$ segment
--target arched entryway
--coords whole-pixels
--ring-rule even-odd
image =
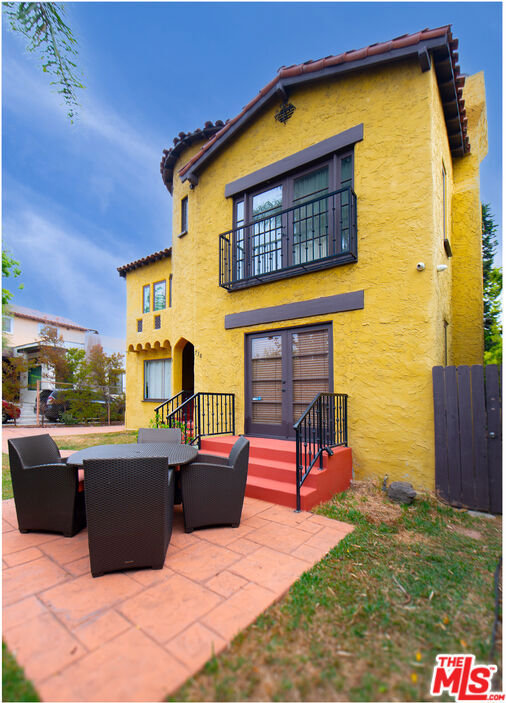
[[[182,353],[182,389],[193,394],[195,390],[194,385],[194,347],[191,342],[187,342]]]

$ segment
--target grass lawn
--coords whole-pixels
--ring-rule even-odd
[[[167,700],[174,701],[430,701],[429,686],[437,653],[472,653],[481,662],[492,661],[500,667],[501,631],[499,627],[494,655],[489,659],[494,610],[494,574],[501,552],[501,519],[478,517],[444,506],[431,497],[420,497],[413,506],[403,507],[390,503],[373,482],[357,482],[350,490],[314,510],[320,514],[353,524],[356,530],[296,582],[285,597],[270,608],[234,640],[230,648],[207,663],[202,670]],[[114,435],[91,435],[58,439],[60,448],[77,449],[101,443],[135,441],[135,433],[118,433]],[[6,659],[10,701],[24,700],[25,682],[18,672],[11,674],[11,659]],[[492,688],[499,691],[503,688],[499,679]],[[437,700],[453,700],[444,696]]]
[[[355,524],[355,531],[293,585],[286,597],[268,609],[253,625],[236,637],[229,650],[208,662],[202,670],[167,701],[432,701],[429,691],[435,657],[439,653],[474,653],[480,662],[488,662],[494,615],[494,574],[501,552],[501,519],[473,518],[468,513],[443,506],[429,497],[408,508],[392,505],[373,483],[357,483],[352,489],[316,509],[321,515]],[[501,641],[499,631],[493,662],[500,666]],[[494,690],[502,690],[501,682],[496,680]]]

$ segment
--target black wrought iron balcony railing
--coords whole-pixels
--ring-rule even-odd
[[[347,187],[318,198],[304,202],[262,218],[255,217],[254,221],[219,235],[220,251],[219,283],[221,287],[232,290],[307,272],[357,261],[357,218],[356,195],[351,188]]]

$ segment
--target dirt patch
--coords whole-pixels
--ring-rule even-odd
[[[476,530],[466,528],[454,525],[447,528],[465,536],[474,539],[478,540],[482,540],[483,536],[481,533]]]
[[[357,508],[371,523],[376,524],[384,523],[391,525],[397,523],[402,514],[402,510],[400,506],[391,502],[373,481],[353,481],[350,486],[350,492],[357,501]]]
[[[404,544],[411,545],[423,544],[430,545],[434,545],[434,540],[429,537],[425,535],[408,530],[404,530],[397,533],[395,537],[398,541]]]

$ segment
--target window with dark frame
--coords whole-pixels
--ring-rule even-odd
[[[356,260],[353,237],[353,149],[348,149],[288,174],[274,181],[236,195],[234,199],[234,230],[230,234],[230,253],[222,258],[223,268],[228,270],[231,284],[247,280],[258,281],[265,276],[271,277],[278,272],[277,277],[293,275],[293,269],[303,269],[309,264],[313,270],[319,267],[318,262],[328,265],[330,260],[340,257],[344,264],[347,253],[350,261]]]
[[[169,290],[168,307],[171,307],[172,305],[172,281],[173,277],[172,274],[170,274],[169,279]]]
[[[154,329],[160,329],[161,327],[161,316],[159,315],[155,315],[154,318]]]
[[[188,196],[184,196],[181,201],[181,234],[184,234],[188,232]]]

